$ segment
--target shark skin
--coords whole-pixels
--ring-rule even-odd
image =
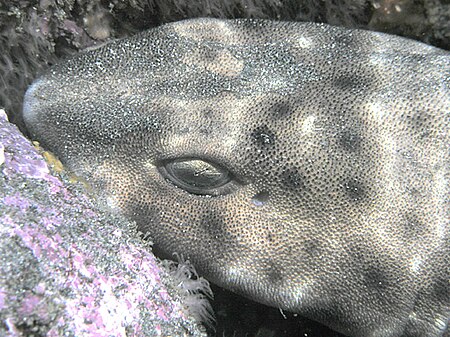
[[[60,158],[66,166],[89,181],[110,204],[138,224],[140,230],[151,236],[155,251],[164,257],[177,253],[192,261],[199,273],[220,286],[267,305],[298,313],[351,337],[438,337],[448,333],[450,310],[449,178],[450,52],[400,37],[321,24],[248,20],[195,19],[164,25],[77,55],[51,68],[28,89],[24,103],[24,120],[31,135]]]

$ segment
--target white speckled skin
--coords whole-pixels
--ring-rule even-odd
[[[52,68],[29,89],[25,99],[24,119],[31,133],[75,171],[87,177],[110,198],[112,205],[120,208],[154,239],[156,250],[166,255],[177,252],[190,259],[200,272],[214,282],[263,303],[294,311],[323,323],[340,332],[355,337],[438,337],[446,332],[450,314],[449,179],[449,53],[414,41],[382,34],[314,24],[261,21],[198,19],[166,25],[79,55]],[[205,190],[200,181],[187,189],[184,184],[204,174],[198,170],[187,179],[173,163],[192,165],[192,160],[214,164],[212,170],[221,182],[226,175],[226,184]]]

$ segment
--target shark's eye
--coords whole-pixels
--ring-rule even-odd
[[[217,196],[227,194],[233,192],[239,185],[233,178],[232,174],[225,168],[217,164],[199,159],[177,159],[170,161],[166,161],[159,166],[159,170],[163,177],[170,181],[176,186],[192,194],[201,195]]]

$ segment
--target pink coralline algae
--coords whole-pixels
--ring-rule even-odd
[[[78,187],[52,175],[39,153],[23,135],[6,119],[6,115],[0,111],[0,336],[205,336],[200,327],[191,317],[183,304],[184,299],[171,280],[167,272],[162,269],[150,251],[149,246],[137,235],[135,226],[116,215],[112,215],[102,209],[99,202],[90,200]]]

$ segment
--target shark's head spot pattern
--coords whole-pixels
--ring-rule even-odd
[[[426,235],[427,226],[425,226],[420,219],[420,215],[416,214],[414,210],[409,210],[411,211],[406,211],[404,215],[402,215],[401,227],[400,228],[404,235],[404,239],[407,240],[407,238],[414,237],[416,238],[421,236]]]
[[[416,111],[409,115],[405,115],[405,121],[409,127],[411,131],[413,136],[418,136],[421,138],[426,138],[432,134],[433,126],[435,122],[432,116],[429,115],[426,110],[424,111]]]
[[[339,90],[344,91],[358,89],[362,86],[366,87],[367,83],[368,82],[364,79],[353,73],[349,74],[342,75],[334,79],[333,82],[334,86]]]
[[[165,25],[78,55],[54,66],[30,87],[24,101],[24,120],[32,135],[57,154],[66,165],[90,181],[117,208],[137,223],[141,231],[150,235],[157,253],[171,257],[175,252],[190,260],[200,273],[216,283],[260,302],[311,317],[351,337],[442,337],[450,316],[449,298],[450,260],[449,235],[450,53],[414,41],[373,32],[332,27],[324,24],[243,20],[196,19]]]
[[[434,291],[436,295],[436,298],[440,301],[445,304],[446,303],[448,304],[450,301],[450,289],[448,285],[449,280],[444,278],[439,278],[434,282],[433,287]]]
[[[251,136],[258,149],[263,150],[267,150],[275,146],[276,137],[274,133],[265,125],[264,125],[254,129],[251,134]]]
[[[346,194],[351,201],[355,201],[356,202],[360,201],[364,198],[366,197],[366,193],[364,185],[358,180],[354,178],[352,178],[347,181],[343,183],[343,186]]]
[[[293,114],[293,110],[291,105],[287,102],[278,102],[272,105],[270,110],[272,113],[274,117],[274,119],[280,119],[287,118]]]
[[[284,280],[282,271],[278,264],[276,262],[268,260],[266,263],[267,268],[266,266],[265,272],[268,283],[272,284],[274,286],[278,286],[283,284]]]
[[[313,261],[321,256],[322,252],[322,249],[320,241],[316,239],[308,239],[310,240],[306,240],[303,246],[303,248],[301,256],[302,259],[306,259],[312,262]]]
[[[389,273],[385,273],[382,269],[376,266],[370,265],[364,273],[364,283],[370,291],[376,291],[382,296],[383,292],[387,291],[390,287],[389,280]]]
[[[282,183],[286,190],[287,191],[293,193],[304,193],[306,186],[306,178],[304,174],[302,174],[299,168],[283,168],[280,174]]]
[[[342,131],[338,136],[339,145],[349,152],[354,152],[358,150],[359,150],[362,141],[362,137],[359,131],[352,129],[349,129]]]

